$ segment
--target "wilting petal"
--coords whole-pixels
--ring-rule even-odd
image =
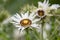
[[[38,24],[32,24],[31,26],[35,28],[38,28],[39,30],[39,28]]]
[[[56,9],[60,7],[60,5],[56,4],[54,4],[50,7],[51,11],[52,9]]]

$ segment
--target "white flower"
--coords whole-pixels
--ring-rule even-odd
[[[43,38],[46,40],[48,40],[47,37],[48,36],[46,32],[47,31],[43,31]]]
[[[10,18],[14,21],[10,22],[13,23],[17,28],[18,26],[18,30],[24,31],[23,30],[28,27],[32,28],[30,27],[38,28],[38,24],[35,23],[41,19],[34,19],[36,15],[33,15],[36,13],[30,13],[30,14],[29,16],[29,12],[26,12],[24,15],[22,12],[20,16],[18,13],[15,13],[17,14]]]
[[[50,29],[51,31],[51,25],[47,23],[45,25],[45,29],[49,31]]]
[[[38,8],[35,10],[37,15],[38,16],[42,18],[46,16],[47,15],[48,16],[53,16],[51,14],[49,15],[48,12],[51,12],[49,11],[54,9],[55,10],[60,7],[60,5],[56,4],[54,4],[50,6],[49,1],[50,0],[44,0],[43,4],[42,2],[38,2]]]

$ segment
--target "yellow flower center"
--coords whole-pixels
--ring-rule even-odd
[[[44,11],[42,10],[38,10],[38,12],[37,12],[39,16],[44,16]]]
[[[20,21],[21,26],[25,26],[24,27],[28,26],[32,24],[31,20],[27,19],[24,19]]]

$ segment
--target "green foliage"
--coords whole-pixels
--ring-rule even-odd
[[[10,16],[8,11],[3,9],[3,10],[0,11],[0,22],[1,22]]]

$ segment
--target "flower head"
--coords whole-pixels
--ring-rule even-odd
[[[53,16],[48,14],[51,10],[55,10],[60,7],[60,5],[56,4],[54,4],[50,6],[49,1],[50,0],[44,0],[43,4],[42,2],[38,2],[38,7],[36,11],[37,16],[41,17],[42,18],[46,16],[46,15],[49,16]]]
[[[11,22],[17,27],[19,28],[17,29],[23,31],[25,28],[29,27],[33,27],[38,28],[38,24],[34,23],[36,22],[40,20],[41,19],[34,19],[36,15],[33,15],[36,13],[32,13],[29,15],[28,13],[30,12],[28,12],[24,14],[22,13],[21,12],[21,16],[17,13],[15,13],[17,14],[10,18],[14,21]]]

